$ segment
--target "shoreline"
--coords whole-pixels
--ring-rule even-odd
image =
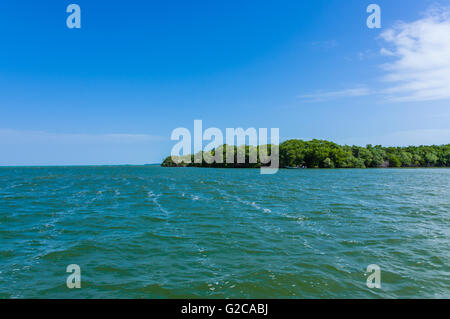
[[[289,169],[320,168],[413,168],[450,167],[450,144],[440,145],[428,145],[400,147],[384,147],[380,145],[374,145],[369,144],[364,147],[358,146],[340,145],[330,141],[314,139],[310,141],[305,141],[297,139],[290,139],[278,145],[255,146],[243,145],[237,146],[223,144],[209,151],[201,151],[194,154],[188,154],[180,156],[168,156],[161,165],[165,167],[183,167],[187,166],[196,167],[237,168],[259,168],[267,166]]]

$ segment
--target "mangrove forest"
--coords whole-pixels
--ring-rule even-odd
[[[279,144],[279,167],[331,168],[385,168],[392,167],[396,168],[403,167],[450,167],[450,144],[442,145],[395,147],[384,147],[380,145],[362,147],[358,146],[339,145],[329,141],[316,139],[309,141],[291,139]],[[258,168],[269,164],[262,164],[259,155],[260,146],[231,146],[223,145],[210,151],[174,158],[170,156],[165,159],[161,165],[167,167],[206,167],[229,168]],[[218,152],[223,152],[223,163],[207,160],[215,157]],[[235,157],[233,162],[226,163],[226,148]],[[253,150],[257,155],[256,163],[250,163],[249,159]],[[239,153],[245,154],[245,163],[238,163],[237,158]],[[267,155],[271,155],[272,145],[266,145]],[[202,160],[194,161],[195,157]]]

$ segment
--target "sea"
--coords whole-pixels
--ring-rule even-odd
[[[258,169],[166,168],[155,165],[142,166],[16,167],[0,167],[0,298],[450,298],[450,169],[315,169],[281,170],[273,175],[261,175]],[[69,288],[68,282],[72,273],[69,265],[78,265],[80,288]],[[374,268],[378,269],[379,287],[370,286]]]

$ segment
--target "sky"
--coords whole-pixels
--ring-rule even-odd
[[[232,128],[279,128],[281,141],[293,138],[330,140],[341,144],[397,146],[450,143],[450,1],[372,0],[327,1],[323,0],[195,1],[113,1],[93,0],[49,1],[0,1],[0,165],[96,165],[160,163],[177,142],[170,140],[171,132],[180,126],[193,130],[194,120],[203,120],[203,127]],[[81,29],[68,29],[66,7],[73,2],[81,7]],[[368,29],[366,8],[372,3],[378,4],[381,9],[381,29]]]

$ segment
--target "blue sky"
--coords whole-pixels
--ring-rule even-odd
[[[1,1],[0,11],[0,165],[129,164],[158,163],[168,154],[175,142],[170,140],[171,131],[178,127],[192,128],[194,119],[202,119],[204,127],[280,128],[280,138],[324,138],[340,143],[364,145],[369,143],[386,145],[441,144],[450,142],[450,32],[450,0],[432,1],[381,0],[359,1],[136,1],[24,1]],[[66,6],[76,2],[81,8],[82,29],[66,28]],[[381,6],[382,29],[370,29],[366,27],[367,7],[371,2]]]

